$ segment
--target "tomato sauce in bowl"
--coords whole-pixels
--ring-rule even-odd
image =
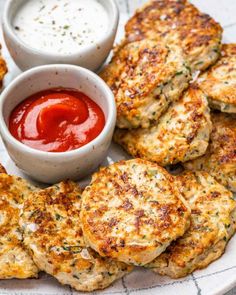
[[[90,98],[83,93],[73,89],[66,89],[60,88],[47,90],[37,93],[27,98],[12,111],[9,121],[9,130],[15,138],[24,144],[35,149],[48,152],[64,152],[77,149],[85,145],[95,139],[102,131],[105,125],[105,117],[101,108]]]

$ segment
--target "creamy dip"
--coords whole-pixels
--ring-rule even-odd
[[[13,20],[13,25],[15,32],[20,39],[29,46],[35,49],[49,53],[70,54],[77,52],[80,49],[90,44],[97,44],[98,39],[102,37],[107,32],[109,24],[109,20],[107,12],[103,6],[97,0],[28,0],[18,11]]]

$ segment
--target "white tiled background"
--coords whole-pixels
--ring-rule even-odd
[[[236,42],[236,0],[192,0],[192,2],[198,6],[201,10],[208,13],[218,21],[224,28],[224,36],[223,38],[224,42]],[[123,26],[127,19],[127,15],[132,14],[135,8],[141,5],[146,0],[117,0],[119,5],[121,14],[120,27],[118,35],[121,36],[123,31]],[[4,46],[3,51],[3,56],[7,59],[10,70],[5,80],[5,84],[8,84],[15,76],[19,74],[19,71],[10,59],[9,54]],[[8,161],[8,157],[0,141],[0,160],[4,165]],[[183,290],[185,289],[180,289],[176,288],[176,295],[188,294]],[[0,15],[1,15],[4,4],[7,0],[0,0]],[[144,272],[143,275],[143,280],[149,281],[149,275]],[[207,285],[207,276],[201,280],[201,285]],[[235,276],[235,270],[233,267],[232,271],[228,272],[228,276]],[[226,294],[229,295],[236,295],[236,288]],[[206,288],[203,295],[207,295],[210,290]],[[216,276],[215,287],[217,287],[217,274]],[[1,28],[0,30],[0,40],[2,44],[1,35]],[[200,288],[198,295],[202,294]],[[7,292],[2,294],[0,290],[0,295],[9,293]],[[231,249],[231,251],[235,251],[235,249]],[[162,291],[160,294],[164,294]]]

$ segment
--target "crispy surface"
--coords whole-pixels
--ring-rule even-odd
[[[114,140],[126,149],[125,150],[133,156],[147,159],[158,163],[159,165],[164,166],[194,159],[204,154],[206,151],[208,144],[212,127],[209,110],[206,97],[201,90],[194,86],[191,86],[184,94],[180,100],[172,104],[156,125],[148,129],[125,130],[117,129],[114,135]]]
[[[128,22],[126,26],[126,40],[123,42],[131,42],[145,38],[150,38],[165,39],[169,44],[172,43],[179,45],[184,51],[193,71],[198,70],[203,70],[215,63],[220,53],[220,45],[222,34],[222,27],[212,19],[209,15],[202,13],[195,7],[187,1],[183,0],[153,0],[155,1],[150,1],[137,11],[133,17]]]
[[[212,176],[219,182],[233,191],[236,192],[236,115],[231,115],[223,113],[216,112],[211,114],[213,125],[213,131],[211,135],[210,145],[207,151],[206,155],[192,161],[185,163],[185,168],[191,170],[203,170],[207,172]]]
[[[135,160],[122,161],[102,169],[93,176],[92,183],[84,190],[83,195],[81,217],[83,230],[86,240],[92,248],[96,250],[100,255],[109,257],[132,264],[139,265],[143,265],[149,262],[162,253],[171,242],[183,234],[189,225],[189,218],[190,212],[181,194],[172,186],[173,178],[167,171],[155,164],[141,159],[133,159]]]
[[[1,173],[0,176],[0,279],[11,279],[13,278],[24,279],[38,276],[38,270],[22,243],[22,237],[19,225],[19,216],[23,201],[31,192],[34,188],[30,186],[27,182],[22,179]]]
[[[1,55],[1,43],[0,46],[0,89],[2,86],[3,79],[8,70],[7,69],[6,63],[2,56]]]
[[[20,223],[24,231],[24,243],[31,252],[34,260],[40,269],[52,275],[56,278],[63,284],[67,284],[80,291],[90,291],[107,287],[115,280],[125,275],[131,268],[123,263],[115,262],[110,259],[102,258],[92,250],[86,246],[81,228],[80,218],[81,196],[81,189],[74,182],[63,182],[61,183],[40,191],[30,196],[25,203]]]
[[[178,188],[183,192],[184,196],[189,203],[192,211],[191,218],[191,226],[185,234],[175,242],[161,255],[148,266],[161,275],[167,275],[173,278],[179,278],[187,275],[191,273],[195,270],[205,268],[212,262],[217,259],[222,255],[229,240],[235,232],[236,228],[236,203],[231,192],[227,190],[213,179],[210,175],[205,172],[196,172],[194,173],[189,172],[177,177]]]
[[[151,40],[144,40],[136,42],[126,45],[115,54],[110,64],[102,71],[101,76],[111,88],[115,96],[117,107],[118,116],[116,125],[120,128],[136,128],[140,126],[145,128],[158,119],[172,101],[177,100],[181,94],[188,86],[188,82],[190,79],[190,73],[182,54],[182,50],[175,46],[168,47],[162,43]]]
[[[224,44],[222,48],[222,56],[217,62],[214,66],[213,66],[206,72],[199,77],[198,82],[199,87],[205,92],[208,97],[209,103],[212,108],[221,110],[223,112],[232,113],[236,113],[236,44]]]

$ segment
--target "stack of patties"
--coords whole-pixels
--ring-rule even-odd
[[[175,188],[174,179],[165,169],[152,162],[140,159],[135,159],[128,161],[122,161],[105,168],[94,174],[90,185],[82,192],[78,185],[70,181],[63,182],[45,189],[28,191],[21,197],[25,200],[21,206],[21,214],[17,221],[21,238],[21,245],[29,258],[36,271],[43,271],[55,277],[60,283],[68,285],[79,291],[91,291],[105,288],[128,273],[133,269],[132,265],[144,266],[152,261],[162,254],[171,243],[185,234],[190,225],[190,209],[181,192]]]
[[[85,241],[80,217],[81,207],[81,195],[82,191],[78,185],[70,181],[66,181],[48,188],[29,194],[25,200],[20,220],[20,224],[24,239],[24,244],[31,255],[34,262],[40,270],[45,272],[55,277],[60,283],[68,285],[79,291],[91,291],[105,288],[112,284],[117,279],[122,277],[133,269],[132,267],[122,262],[115,261],[106,257],[102,257],[97,253],[91,249]]]
[[[212,126],[208,104],[207,96],[197,84],[190,84],[190,76],[197,70],[203,70],[216,62],[220,55],[222,27],[210,17],[202,13],[195,7],[187,1],[179,0],[160,0],[158,1],[150,1],[140,9],[136,13],[127,23],[125,39],[116,49],[111,63],[102,71],[101,76],[112,89],[116,100],[118,113],[117,124],[114,140],[119,144],[130,154],[134,157],[141,157],[155,162],[162,166],[180,163],[195,159],[205,154],[209,143]]]
[[[101,74],[114,93],[118,109],[117,128],[113,139],[137,159],[122,161],[101,169],[93,175],[91,184],[83,191],[75,182],[67,181],[42,190],[36,188],[19,178],[7,175],[5,169],[0,165],[0,279],[37,277],[39,271],[43,271],[53,276],[60,282],[81,291],[92,291],[105,288],[131,271],[134,265],[149,268],[160,274],[176,278],[185,276],[197,269],[204,268],[223,254],[228,242],[236,230],[236,202],[230,190],[236,191],[236,50],[235,44],[220,45],[222,28],[209,16],[201,13],[191,4],[184,0],[155,0],[149,2],[134,15],[126,26],[126,36],[122,43],[115,51],[113,59]],[[188,171],[178,176],[172,176],[162,167],[181,162]],[[190,84],[191,73],[208,69],[195,82]],[[6,71],[0,60],[0,82]],[[215,110],[211,114],[208,105]]]
[[[145,159],[164,166],[180,163],[188,170],[192,170],[174,178],[173,185],[191,208],[190,225],[183,234],[173,240],[170,245],[161,249],[156,258],[149,263],[145,260],[138,264],[152,269],[159,274],[177,278],[185,276],[197,269],[204,268],[223,254],[227,244],[236,231],[236,202],[230,190],[236,192],[236,113],[236,64],[236,45],[232,44],[221,45],[222,28],[211,18],[200,12],[188,1],[180,0],[154,0],[149,2],[142,8],[126,24],[126,37],[116,49],[112,61],[103,71],[101,75],[114,92],[118,110],[118,119],[114,139],[119,144],[133,157]],[[179,52],[193,75],[196,71],[200,76],[190,83],[187,90],[183,86],[177,95],[176,87],[169,93],[176,93],[175,99],[169,100],[168,106],[156,115],[157,109],[153,107],[167,95],[161,90],[159,95],[153,97],[151,105],[146,96],[142,96],[142,103],[147,102],[147,107],[140,108],[135,124],[123,124],[124,110],[126,118],[133,118],[138,111],[133,107],[141,101],[137,99],[146,85],[143,79],[139,84],[140,76],[145,78],[150,71],[146,71],[145,66],[157,58],[157,54],[146,55],[137,71],[132,62],[135,55],[142,56],[138,51],[128,51],[122,61],[120,57],[127,48],[137,48],[141,43],[144,47],[151,42],[161,42],[167,47],[181,48]],[[113,246],[116,252],[108,255],[117,255],[122,247],[115,246],[115,235],[125,240],[118,230],[122,227],[117,225],[121,219],[116,216],[114,229],[108,234],[109,240],[101,241],[100,229],[94,229],[94,224],[87,225],[87,220],[83,221],[84,232],[89,244],[101,254],[111,253],[109,242]],[[138,226],[146,224],[153,225],[158,214],[153,208],[146,214],[146,200],[150,190],[146,188],[137,194],[134,202],[128,201],[130,213],[138,203],[137,199],[144,198],[141,223],[138,219]],[[126,197],[132,191],[133,185],[126,186],[120,183],[113,188],[120,199],[120,188],[126,189]],[[128,167],[125,177],[113,172],[120,179],[129,183],[131,178]],[[97,177],[90,186],[97,205],[101,200],[94,191],[93,187]],[[155,73],[165,71],[160,65],[154,67]],[[126,229],[130,229],[131,218],[125,214],[127,220]],[[138,85],[131,84],[126,72]],[[137,181],[145,181],[143,176],[136,176]],[[149,238],[146,232],[142,231],[143,239]],[[100,220],[107,218],[107,215],[100,214]],[[94,211],[93,206],[87,206],[88,211]],[[160,182],[161,176],[154,176]],[[163,210],[167,216],[170,210]],[[156,117],[151,117],[152,109]],[[116,199],[113,204],[120,204]],[[159,199],[155,204],[161,205]],[[149,215],[152,221],[146,220]],[[139,240],[135,235],[134,242]],[[178,86],[184,81],[180,79]],[[211,112],[209,107],[216,109]],[[150,75],[149,80],[155,80]],[[84,214],[87,218],[90,213]],[[146,243],[139,241],[140,245]],[[165,89],[165,84],[160,88]],[[85,201],[89,198],[86,194]],[[115,216],[114,211],[110,216]],[[112,192],[112,186],[108,185]]]
[[[205,155],[192,161],[185,163],[185,168],[191,170],[203,170],[209,173],[214,177],[222,184],[234,192],[236,192],[236,44],[224,44],[222,47],[222,55],[216,64],[198,78],[197,83],[207,96],[211,108],[216,109],[222,112],[212,111],[211,116],[213,125],[213,129],[210,140],[210,143]]]
[[[94,174],[91,183],[82,194],[82,201],[81,220],[84,237],[89,246],[103,257],[108,257],[123,262],[152,269],[162,275],[167,275],[173,278],[179,278],[191,274],[194,270],[204,268],[217,259],[223,254],[230,238],[236,233],[236,203],[232,193],[207,173],[202,171],[196,172],[186,172],[176,177],[172,176],[163,168],[152,162],[140,159],[134,159],[126,161],[122,161],[101,169],[98,173]]]
[[[184,234],[190,225],[190,209],[180,191],[175,188],[173,177],[163,168],[154,163],[140,159],[135,159],[128,161],[122,161],[102,169],[94,175],[91,183],[83,192],[77,184],[71,181],[66,181],[45,189],[36,188],[30,185],[23,179],[7,175],[4,168],[0,165],[0,187],[1,203],[0,212],[1,220],[0,229],[1,233],[0,262],[1,266],[0,279],[17,278],[21,279],[37,277],[39,271],[43,271],[55,277],[60,283],[68,285],[79,291],[92,291],[105,288],[128,273],[133,269],[132,265],[146,265],[162,254],[171,243]]]
[[[68,285],[79,291],[92,291],[105,288],[131,271],[134,265],[150,268],[159,273],[176,278],[187,275],[196,269],[203,268],[222,255],[229,240],[236,231],[236,202],[230,192],[205,172],[188,173],[174,177],[155,163],[142,159],[134,159],[119,162],[104,168],[94,174],[91,182],[83,192],[77,184],[71,181],[66,181],[45,189],[34,188],[22,179],[7,175],[2,167],[0,173],[1,215],[0,279],[37,277],[39,271],[43,271],[55,277],[60,283]]]
[[[55,277],[60,283],[69,285],[79,291],[91,291],[107,287],[115,281],[131,271],[133,267],[124,263],[113,260],[109,258],[102,257],[90,248],[85,242],[82,230],[80,217],[81,205],[81,195],[82,191],[78,185],[69,181],[61,183],[45,189],[35,188],[26,181],[18,177],[7,175],[5,170],[0,164],[0,275],[0,279],[18,279],[37,278],[39,271],[43,271]]]
[[[174,102],[163,115],[162,115],[157,123],[150,127],[145,129],[140,128],[130,130],[118,129],[115,131],[114,140],[125,148],[132,156],[144,158],[157,163],[162,166],[188,161],[204,155],[207,149],[212,128],[212,125],[206,95],[195,85],[191,85],[178,101]]]

